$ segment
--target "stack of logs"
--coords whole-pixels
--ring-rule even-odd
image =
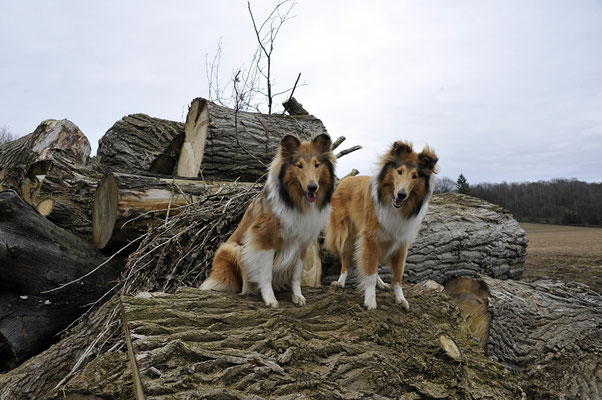
[[[268,115],[233,111],[200,98],[192,100],[185,124],[136,114],[123,117],[101,138],[96,158],[90,158],[90,144],[82,132],[69,120],[44,120],[32,134],[0,146],[0,372],[10,370],[58,339],[57,335],[85,311],[83,306],[104,301],[118,288],[126,257],[145,233],[207,193],[219,193],[226,185],[230,191],[261,183],[282,136],[293,131],[305,140],[326,130],[321,121],[311,115]],[[462,195],[434,196],[424,227],[409,254],[406,282],[416,282],[431,279],[444,285],[453,302],[460,307],[472,331],[486,351],[512,370],[538,377],[545,383],[555,357],[571,365],[571,372],[560,374],[569,394],[601,393],[599,366],[602,352],[600,296],[580,286],[560,283],[538,282],[529,284],[512,281],[521,277],[527,242],[523,231],[509,213],[494,205]],[[337,262],[326,262],[323,283],[327,283],[337,275]],[[535,386],[531,393],[544,393],[545,384],[522,383]],[[15,381],[0,375],[0,382],[10,387]],[[580,357],[585,361],[570,363]]]

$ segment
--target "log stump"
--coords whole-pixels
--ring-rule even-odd
[[[454,303],[458,305],[473,332],[489,355],[495,356],[501,363],[518,374],[521,384],[531,398],[599,398],[602,393],[602,296],[582,284],[549,280],[540,280],[532,283],[493,279],[486,277],[452,279],[445,284],[445,289]]]

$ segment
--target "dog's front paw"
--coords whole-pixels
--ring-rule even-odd
[[[304,296],[300,294],[301,295],[297,295],[293,293],[292,296],[292,302],[296,305],[300,306],[304,306],[306,304],[306,300]]]
[[[401,297],[402,298],[396,298],[395,301],[397,304],[401,304],[402,306],[405,310],[409,310],[409,304],[407,300],[405,298]]]
[[[274,298],[274,299],[265,300],[266,307],[267,306],[273,308],[275,308],[274,309],[279,307],[279,305],[278,301]]]
[[[370,297],[366,296],[364,301],[364,305],[368,310],[372,310],[377,308],[377,306],[376,297]]]

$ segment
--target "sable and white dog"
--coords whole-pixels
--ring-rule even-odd
[[[201,289],[250,293],[259,290],[266,304],[274,308],[279,306],[274,294],[274,288],[292,287],[292,302],[300,306],[306,304],[300,285],[306,251],[311,242],[316,239],[326,223],[331,210],[330,203],[335,183],[334,171],[336,160],[331,150],[331,139],[327,134],[320,134],[308,142],[301,142],[297,136],[287,135],[282,139],[276,156],[270,165],[266,184],[261,192],[248,207],[238,227],[228,240],[219,247],[214,257],[211,275],[201,284]]]
[[[333,282],[333,286],[344,287],[351,260],[354,254],[362,288],[365,292],[364,304],[369,310],[377,307],[375,290],[377,285],[382,288],[389,287],[376,275],[379,263],[387,264],[391,268],[393,277],[392,281],[395,300],[409,310],[409,305],[403,294],[402,281],[408,249],[415,238],[427,209],[428,202],[434,189],[437,158],[435,154],[429,147],[425,147],[421,153],[416,153],[410,143],[395,142],[389,151],[380,158],[378,175],[373,177],[365,176],[347,177],[340,182],[332,198],[332,212],[325,230],[326,248],[341,259],[341,273],[339,279]]]

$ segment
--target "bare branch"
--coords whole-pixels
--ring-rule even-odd
[[[336,155],[336,157],[337,159],[352,152],[362,149],[362,146],[358,145],[357,145],[350,148],[343,150]]]

